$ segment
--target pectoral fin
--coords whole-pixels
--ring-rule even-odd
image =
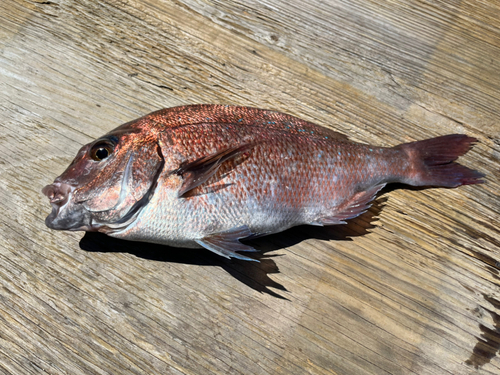
[[[258,252],[253,247],[240,243],[239,239],[248,237],[252,235],[252,233],[247,226],[240,226],[226,231],[209,235],[201,239],[195,241],[203,247],[217,254],[227,258],[235,258],[243,260],[260,262],[258,260],[247,257],[235,252],[237,251],[252,252]]]
[[[222,150],[214,154],[200,158],[192,162],[186,163],[180,166],[176,173],[183,176],[183,183],[178,193],[179,198],[188,192],[203,184],[215,174],[222,163],[243,154],[253,148],[255,144],[244,144]]]

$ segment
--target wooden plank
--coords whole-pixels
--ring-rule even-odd
[[[500,5],[495,1],[382,0],[288,1],[111,0],[41,1],[10,0],[0,3],[0,219],[0,372],[19,374],[41,373],[100,374],[117,373],[210,374],[497,374],[500,369],[500,238],[499,234],[500,82]],[[324,228],[302,227],[254,241],[261,254],[261,264],[225,260],[201,250],[182,250],[115,240],[104,236],[50,231],[43,222],[50,208],[39,190],[65,169],[80,146],[127,121],[159,108],[192,103],[229,103],[280,110],[348,134],[354,140],[385,146],[455,132],[476,136],[480,141],[461,162],[487,174],[487,184],[453,189],[409,190],[400,186],[384,190],[371,211],[343,226]]]

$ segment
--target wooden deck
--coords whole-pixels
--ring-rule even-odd
[[[4,0],[0,2],[0,320],[0,373],[19,374],[384,374],[500,374],[500,186],[500,3],[496,0],[262,0],[122,0]],[[221,103],[256,106],[286,112],[348,134],[354,140],[386,146],[449,133],[465,133],[478,138],[479,143],[460,161],[487,174],[487,184],[450,189],[407,189],[400,185],[383,191],[371,211],[343,226],[324,228],[302,227],[255,241],[261,264],[228,261],[202,250],[185,250],[114,240],[105,236],[51,231],[43,223],[51,208],[40,190],[65,169],[82,145],[123,123],[160,108],[193,103]]]

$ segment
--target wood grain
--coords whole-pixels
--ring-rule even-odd
[[[9,0],[0,2],[0,284],[0,373],[22,374],[498,374],[500,370],[500,265],[499,194],[500,124],[500,4],[493,0],[383,0],[287,1],[119,0],[92,1],[86,0]],[[460,161],[487,174],[487,184],[453,189],[407,189],[401,185],[383,190],[371,211],[345,225],[327,228],[301,227],[254,241],[260,251],[261,264],[225,260],[202,250],[184,250],[116,240],[101,235],[50,231],[43,222],[50,209],[40,190],[62,172],[82,145],[121,124],[159,108],[191,103],[228,103],[280,110],[348,134],[351,139],[384,146],[451,133],[465,133],[478,138],[478,144]]]

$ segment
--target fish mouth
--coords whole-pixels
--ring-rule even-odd
[[[80,205],[75,205],[71,199],[76,188],[68,184],[59,182],[54,182],[53,184],[45,186],[41,192],[49,198],[52,208],[51,213],[46,217],[45,222],[46,226],[52,229],[59,230],[84,231],[94,231],[98,229],[91,224],[92,220],[90,214],[85,208]]]

